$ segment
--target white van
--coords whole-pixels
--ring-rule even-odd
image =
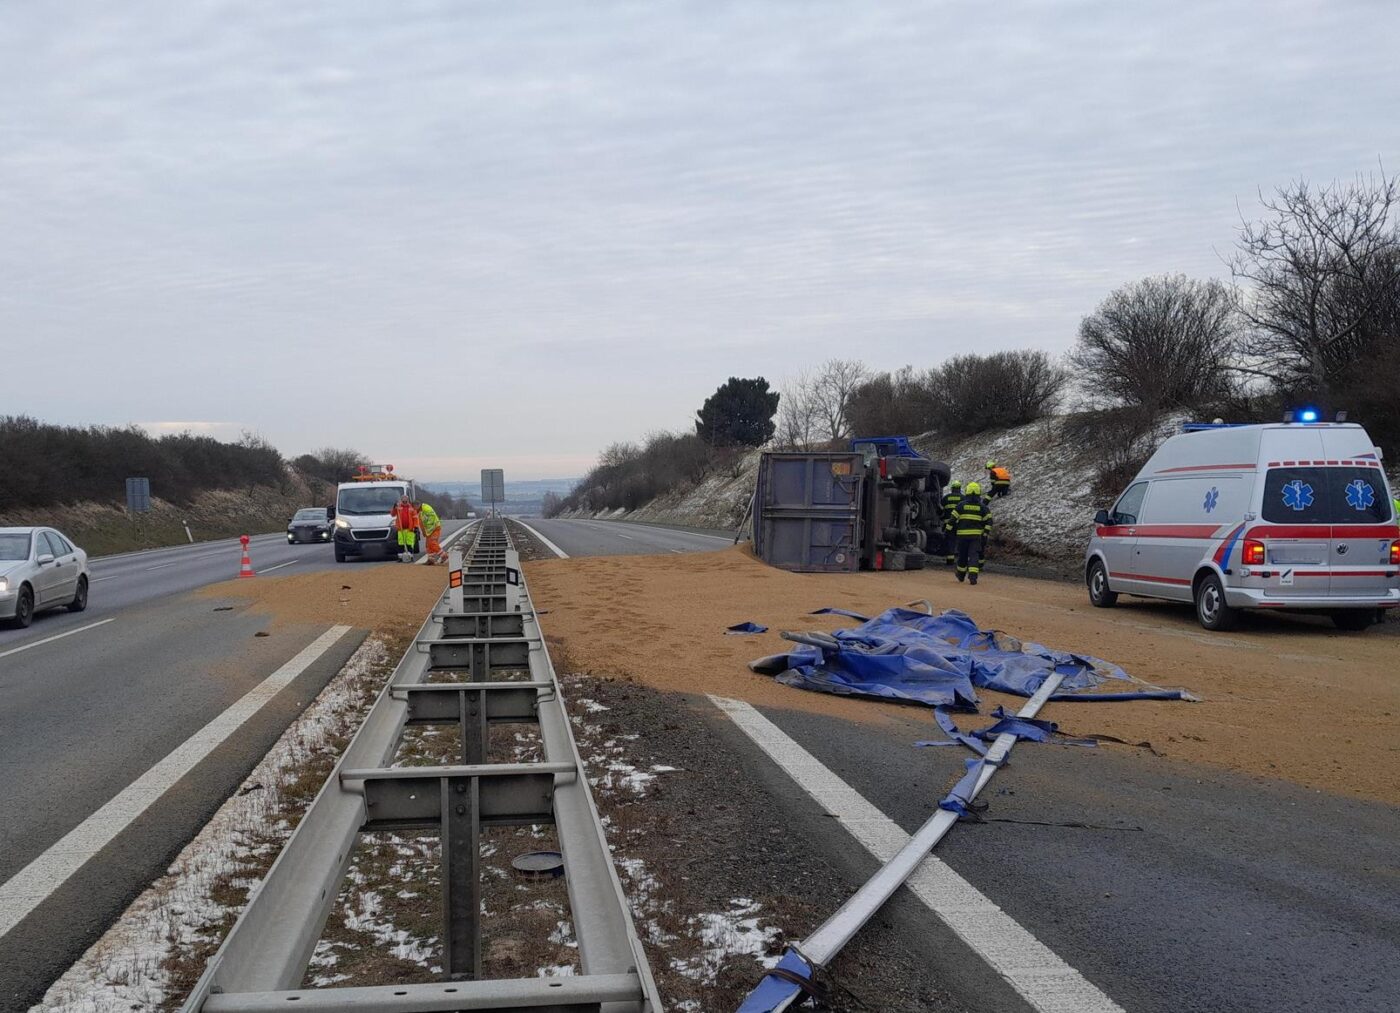
[[[1233,627],[1242,608],[1287,609],[1329,614],[1341,630],[1365,630],[1384,609],[1400,606],[1400,532],[1378,449],[1360,425],[1344,423],[1285,423],[1243,426],[1197,425],[1163,443],[1111,509],[1098,511],[1085,562],[1085,576],[1092,604],[1110,608],[1121,593],[1194,603],[1201,626],[1214,631]]]
[[[413,481],[396,476],[389,470],[365,471],[362,479],[338,484],[333,531],[334,554],[336,562],[345,562],[349,557],[377,555],[387,559],[398,553],[397,536],[392,526],[391,512],[402,496],[406,495],[416,501],[417,491]]]

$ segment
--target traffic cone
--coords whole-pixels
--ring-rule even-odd
[[[248,548],[250,539],[248,535],[243,535],[240,539],[242,547],[241,565],[240,567],[239,578],[249,578],[257,576],[252,568]]]

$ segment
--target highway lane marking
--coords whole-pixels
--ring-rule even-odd
[[[522,527],[536,538],[550,550],[559,558],[569,558],[568,554],[562,549],[536,529],[518,518],[514,518]]]
[[[0,886],[0,939],[4,936],[85,865],[96,854],[137,819],[215,749],[225,742],[281,691],[321,657],[352,628],[336,624],[192,736],[126,788]]]
[[[675,548],[671,548],[670,552],[678,554],[684,554],[685,550]]]
[[[105,619],[14,648],[0,652],[0,659],[15,654],[67,637],[99,627],[111,622],[115,621],[115,617]]]
[[[258,573],[267,573],[296,563],[302,561],[299,559],[294,559],[271,566],[262,568]]]
[[[1047,1013],[1120,1013],[1124,1010],[934,854],[929,854],[905,883],[912,893],[1035,1009]],[[887,862],[909,841],[910,835],[748,703],[709,694],[709,699],[830,815],[837,817],[842,826],[881,863]]]
[[[620,532],[613,532],[614,536],[627,540],[635,540],[634,537],[623,534]]]
[[[184,560],[178,560],[170,562],[164,563],[153,566],[143,568],[148,571],[178,565]]]

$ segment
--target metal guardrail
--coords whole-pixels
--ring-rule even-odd
[[[447,589],[323,787],[181,1009],[187,1013],[256,1013],[346,1010],[386,1013],[450,1010],[659,1013],[661,1006],[587,782],[546,646],[503,521],[489,519],[479,524],[464,564],[455,549]],[[424,984],[299,989],[361,833],[395,829],[436,830],[441,835],[444,981]],[[582,974],[572,977],[483,980],[479,830],[484,826],[554,823],[562,855]],[[463,738],[460,766],[392,767],[406,727],[418,724],[457,725]],[[539,724],[544,762],[495,764],[485,762],[491,721],[533,721]],[[447,668],[465,681],[427,684],[428,673]],[[492,677],[528,670],[529,680]]]

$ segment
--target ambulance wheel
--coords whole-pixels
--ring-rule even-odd
[[[1118,600],[1118,593],[1110,588],[1106,569],[1101,561],[1096,559],[1090,566],[1086,578],[1090,600],[1093,606],[1101,608],[1109,608],[1115,606]]]
[[[1331,618],[1339,630],[1355,632],[1363,631],[1373,624],[1374,618],[1373,610],[1368,609],[1348,609],[1333,612]]]
[[[1227,605],[1222,584],[1214,573],[1209,573],[1199,580],[1196,586],[1194,597],[1198,621],[1203,628],[1212,631],[1225,631],[1237,627],[1240,611]]]

